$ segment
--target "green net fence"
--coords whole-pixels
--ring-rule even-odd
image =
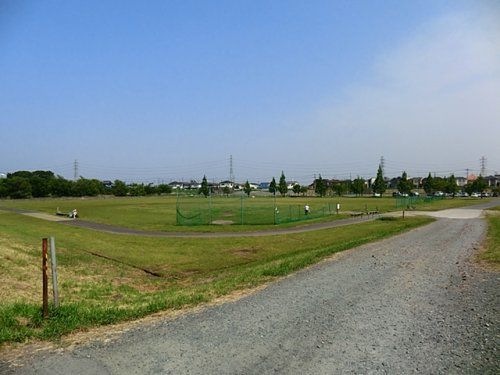
[[[444,197],[442,196],[409,196],[407,197],[397,197],[396,200],[396,208],[403,209],[411,209],[416,207],[421,204],[435,202],[435,201],[444,199]]]
[[[333,202],[320,205],[311,205],[308,213],[305,212],[305,206],[302,204],[284,204],[270,197],[267,199],[253,199],[245,196],[233,197],[218,197],[183,197],[178,200],[176,210],[176,221],[177,225],[185,226],[206,225],[216,224],[223,225],[235,224],[242,225],[258,225],[277,224],[307,220],[319,218],[334,214],[336,213],[336,204]]]

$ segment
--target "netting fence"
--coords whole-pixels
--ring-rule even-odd
[[[301,221],[321,218],[329,215],[336,214],[336,204],[333,202],[324,202],[320,205],[310,206],[310,211],[306,213],[304,204],[290,204],[279,202],[279,199],[274,199],[271,197],[264,199],[254,199],[244,196],[230,197],[190,197],[186,196],[178,199],[176,209],[176,221],[177,225],[185,226],[206,225],[227,225],[231,224],[244,225],[258,225],[277,224]]]
[[[409,196],[407,197],[397,197],[396,200],[396,208],[403,209],[411,209],[421,204],[430,203],[440,200],[444,199],[444,196]]]

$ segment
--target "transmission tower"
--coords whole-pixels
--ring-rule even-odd
[[[79,173],[78,172],[78,162],[75,158],[73,165],[74,178],[75,182],[78,178]]]
[[[483,156],[480,159],[480,164],[481,170],[480,175],[484,177],[485,176],[486,168],[486,158],[487,157]]]
[[[235,180],[233,166],[233,157],[234,156],[230,155],[230,161],[229,159],[230,164],[229,175],[229,181],[234,182]]]
[[[385,173],[385,160],[384,156],[381,156],[380,159],[380,165],[382,172],[383,177]]]

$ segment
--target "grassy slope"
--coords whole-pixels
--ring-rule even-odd
[[[136,198],[132,197],[118,198],[76,198],[24,200],[6,200],[0,201],[0,205],[34,210],[54,214],[57,207],[64,212],[77,208],[82,218],[86,220],[145,230],[176,231],[239,231],[265,229],[275,227],[272,225],[188,226],[177,226],[175,209],[176,205],[176,197],[144,197]],[[277,198],[276,201],[280,212],[287,213],[291,208],[303,207],[306,203],[310,205],[313,213],[330,203],[333,207],[336,203],[341,203],[341,211],[361,211],[378,209],[380,213],[395,210],[395,200],[391,198],[336,198],[324,198],[298,197],[296,198]],[[478,203],[480,200],[455,198],[442,200],[427,204],[419,204],[415,209],[422,210],[435,210],[455,207]],[[259,197],[247,200],[247,215],[252,215],[252,207],[261,214],[263,209],[271,216],[274,205],[272,197]],[[239,210],[240,198],[213,198],[213,207],[219,207],[222,212],[224,206]],[[195,197],[191,198],[187,197],[182,199],[184,207],[195,206],[207,206],[207,199]],[[344,215],[334,215],[313,221],[321,221],[344,218]],[[303,221],[298,223],[281,224],[280,227],[303,225],[312,221]]]
[[[0,290],[0,342],[24,340],[31,337],[54,338],[77,329],[136,318],[156,311],[193,305],[241,289],[255,286],[309,265],[333,253],[407,230],[432,221],[427,218],[414,218],[405,220],[369,222],[357,225],[308,233],[258,238],[224,239],[194,239],[142,238],[131,236],[118,236],[69,227],[0,211],[0,280],[5,287]],[[55,235],[58,249],[60,290],[62,305],[58,310],[52,310],[50,320],[40,320],[40,238],[48,235]],[[164,277],[154,277],[143,272],[141,267],[158,273]],[[90,252],[115,259],[111,260],[94,256]]]

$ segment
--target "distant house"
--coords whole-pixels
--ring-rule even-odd
[[[457,186],[462,187],[464,187],[467,183],[467,178],[463,177],[457,177],[455,178]]]
[[[189,187],[189,183],[185,182],[174,181],[167,184],[173,189],[186,189]]]
[[[375,182],[376,178],[375,177],[371,177],[373,178],[369,178],[367,181],[369,189],[370,188],[372,187]]]
[[[270,185],[270,182],[262,182],[258,184],[258,189],[264,190],[268,190]]]
[[[330,189],[334,186],[341,183],[345,183],[349,180],[328,179],[323,179],[323,181],[328,189]],[[315,189],[318,179],[315,179],[308,187],[309,190],[315,190]],[[369,182],[365,181],[365,185]]]
[[[288,190],[292,190],[294,186],[294,185],[298,184],[301,185],[296,181],[291,181],[287,182],[287,188]]]
[[[476,180],[477,178],[478,177],[474,174],[469,174],[467,177],[467,182],[472,182]]]
[[[413,186],[413,188],[416,189],[420,188],[422,185],[422,178],[418,177],[413,177],[408,179],[412,182]]]
[[[249,183],[251,189],[254,190],[258,189],[259,188],[259,184],[251,182],[252,183]]]
[[[486,182],[488,187],[491,188],[500,187],[500,175],[493,175],[485,177],[484,176],[485,182]]]
[[[398,184],[401,179],[401,177],[396,177],[391,179],[390,179],[388,183],[388,188],[391,189],[397,189]]]
[[[201,183],[198,182],[194,180],[191,180],[189,183],[189,187],[187,188],[192,189],[197,189],[201,188]]]
[[[234,189],[235,185],[234,182],[227,180],[223,181],[222,180],[219,184],[219,187],[222,189],[226,188],[233,189]]]

